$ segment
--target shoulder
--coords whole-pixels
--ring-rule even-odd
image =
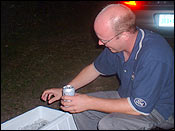
[[[174,56],[173,51],[166,39],[160,35],[154,32],[148,30],[144,30],[145,34],[145,37],[143,41],[142,48],[140,53],[140,57],[145,60],[148,61],[157,61],[165,63],[169,63],[169,64],[174,60]]]

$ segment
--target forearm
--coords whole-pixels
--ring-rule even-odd
[[[89,65],[82,70],[72,81],[67,84],[73,85],[72,86],[76,89],[77,89],[86,85],[96,79],[100,74],[101,73],[97,72],[93,64],[91,64]]]
[[[107,99],[94,97],[90,97],[88,103],[89,101],[88,105],[89,103],[89,110],[95,110],[103,112],[111,113],[114,112],[118,112],[127,114],[136,115],[140,115],[140,114],[132,109],[128,102],[127,98],[111,99]]]

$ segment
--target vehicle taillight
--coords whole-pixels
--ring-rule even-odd
[[[123,3],[125,3],[125,4],[133,6],[136,6],[136,2],[134,1],[128,1]]]
[[[135,10],[136,9],[142,9],[140,8],[144,5],[144,1],[121,1],[120,3],[125,5],[130,8]]]

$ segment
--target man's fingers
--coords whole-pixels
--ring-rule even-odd
[[[42,100],[46,101],[47,99],[48,94],[47,93],[43,93],[41,97],[42,99]]]
[[[57,100],[59,99],[56,97],[54,97],[47,102],[50,104],[56,101]]]
[[[54,94],[52,90],[53,89],[47,89],[49,90],[45,90],[42,95],[42,99],[46,101],[46,100],[52,98],[50,97]]]
[[[48,95],[48,100],[50,100],[51,96],[55,94],[51,93],[49,94]]]
[[[61,104],[64,106],[72,106],[70,102],[72,101],[70,100],[61,100]]]
[[[60,106],[61,109],[68,112],[73,113],[77,113],[77,112],[73,107],[67,106]]]

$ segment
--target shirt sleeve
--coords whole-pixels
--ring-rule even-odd
[[[147,115],[151,112],[157,103],[160,99],[160,93],[162,93],[162,91],[167,85],[167,76],[171,74],[171,70],[169,66],[165,63],[160,62],[156,61],[149,61],[137,70],[134,75],[135,75],[135,78],[133,82],[133,89],[130,97],[127,98],[129,103],[134,110],[142,114]]]
[[[98,72],[99,71],[101,74],[106,75],[112,75],[116,74],[117,70],[118,59],[116,54],[111,52],[108,48],[105,48],[101,54],[96,58],[94,62],[94,66]]]

